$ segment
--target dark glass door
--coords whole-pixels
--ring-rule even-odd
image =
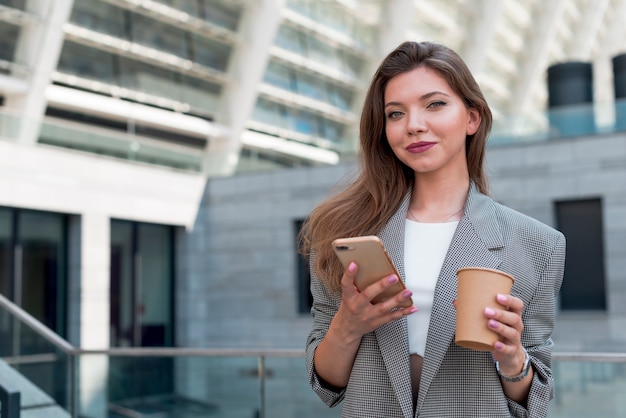
[[[162,347],[174,345],[173,322],[173,289],[174,273],[173,238],[174,232],[173,227],[160,225],[113,220],[111,224],[111,276],[110,280],[111,304],[110,318],[111,322],[111,346],[134,347]],[[110,400],[115,401],[171,393],[173,389],[172,371],[173,367],[171,359],[148,358],[134,359],[112,358],[111,363],[112,374],[109,382]]]
[[[13,257],[13,233],[12,229],[13,219],[13,215],[11,209],[0,208],[0,293],[6,297],[12,300],[12,279]]]
[[[67,324],[67,215],[8,208],[0,208],[0,290],[3,295],[62,337],[66,338]],[[2,322],[2,334],[0,338],[0,357],[12,357],[16,369],[36,385],[60,402],[66,402],[65,385],[59,385],[58,380],[66,378],[66,369],[63,361],[37,361],[37,356],[53,354],[50,344],[16,321],[8,320]]]
[[[65,338],[67,331],[66,317],[67,295],[67,219],[66,215],[6,208],[0,208],[0,292],[16,304],[61,336]]]

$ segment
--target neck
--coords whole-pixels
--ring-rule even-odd
[[[408,217],[421,222],[446,222],[459,220],[462,216],[469,189],[469,177],[455,180],[446,180],[438,182],[427,181],[416,176],[415,182],[413,187]]]

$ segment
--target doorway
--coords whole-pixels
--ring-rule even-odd
[[[0,291],[3,295],[60,336],[67,339],[67,288],[68,276],[67,244],[68,215],[5,207],[0,207]],[[19,322],[6,317],[2,322],[1,333],[7,333],[7,338],[0,337],[0,356],[11,362],[14,368],[60,403],[65,402],[66,396],[66,386],[58,384],[59,379],[66,379],[66,359],[36,360],[51,354],[55,356],[55,351],[48,342]]]
[[[0,292],[6,297],[65,339],[67,331],[67,215],[20,209],[0,207]]]
[[[117,220],[111,220],[110,304],[111,347],[163,347],[174,346],[174,290],[174,230],[172,226]],[[132,358],[112,357],[111,362],[111,372],[109,380],[109,398],[113,401],[172,393],[173,388],[172,372],[173,368],[172,358]]]

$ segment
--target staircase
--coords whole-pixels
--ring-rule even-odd
[[[70,418],[70,414],[59,406],[58,406],[54,400],[4,361],[0,360],[0,385],[11,385],[12,390],[20,392],[20,418]]]

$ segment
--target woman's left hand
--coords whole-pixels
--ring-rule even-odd
[[[500,372],[506,375],[518,375],[522,370],[526,355],[521,343],[521,336],[524,326],[521,317],[524,304],[522,300],[510,295],[498,294],[496,298],[498,303],[503,306],[503,309],[484,308],[484,314],[488,319],[488,327],[500,336],[499,341],[495,342],[493,356],[495,360],[499,362]]]

